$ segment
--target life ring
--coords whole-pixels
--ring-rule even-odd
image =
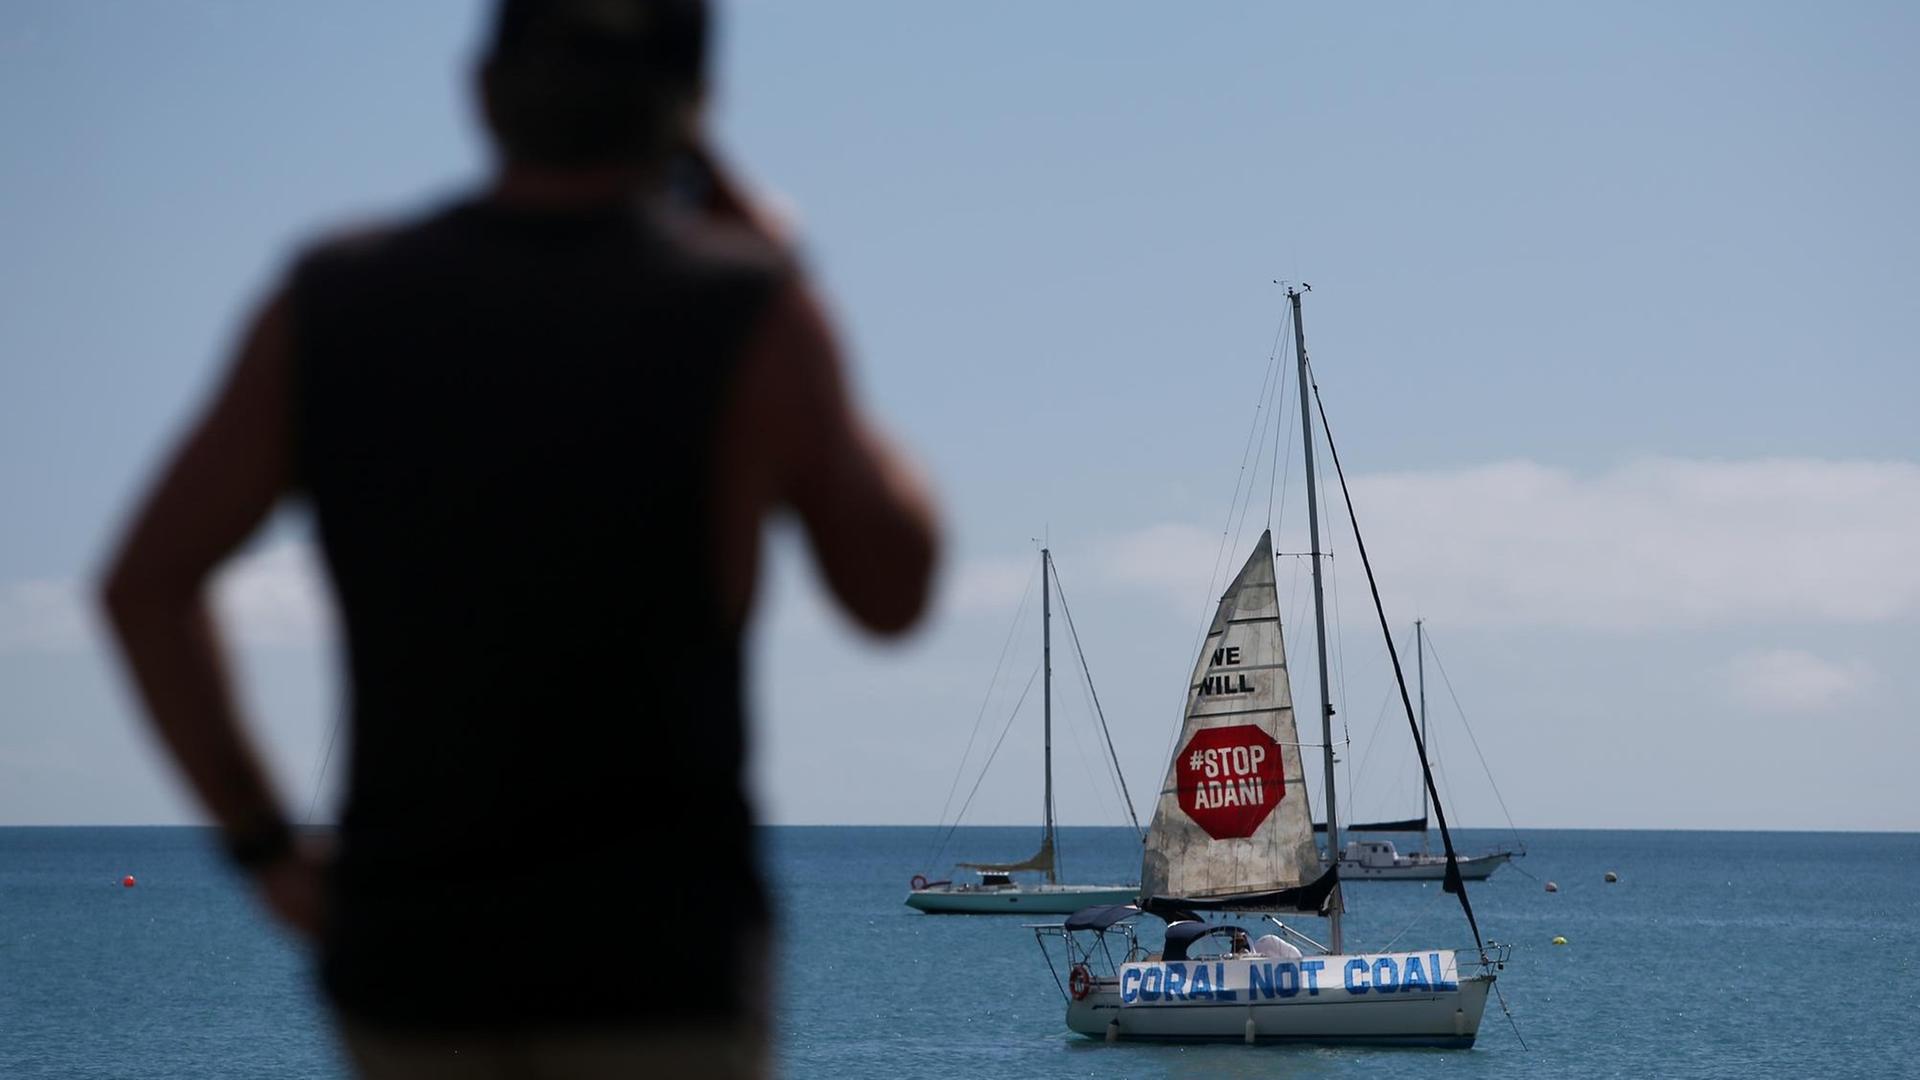
[[[916,874],[910,879],[910,889],[917,891],[925,889],[929,884],[928,880],[924,875]]]
[[[1071,969],[1068,983],[1070,992],[1074,1000],[1083,1000],[1091,993],[1093,986],[1093,980],[1089,968],[1084,964],[1077,964]]]

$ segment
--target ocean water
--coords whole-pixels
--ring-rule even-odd
[[[902,905],[909,876],[964,858],[1018,857],[1037,840],[1037,829],[960,829],[934,866],[935,829],[821,827],[763,829],[764,856],[782,914],[777,1027],[782,1074],[838,1080],[894,1080],[905,1077],[1356,1077],[1679,1076],[1888,1077],[1920,1075],[1920,834],[1522,831],[1529,854],[1470,890],[1485,935],[1514,946],[1500,984],[1514,1020],[1492,1001],[1472,1051],[1104,1044],[1067,1033],[1060,993],[1021,918],[921,916]],[[0,1077],[323,1078],[345,1075],[325,1012],[310,988],[306,957],[260,915],[203,830],[155,828],[0,829]],[[1359,883],[1348,886],[1349,948],[1379,947],[1403,930],[1402,947],[1461,946],[1471,941],[1456,903],[1429,883]],[[1125,830],[1065,829],[1061,851],[1071,880],[1133,880],[1139,847]],[[1512,837],[1464,830],[1463,851]]]

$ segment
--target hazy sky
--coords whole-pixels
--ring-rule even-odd
[[[727,149],[793,208],[872,403],[937,478],[952,531],[945,586],[931,625],[903,647],[865,643],[826,608],[790,536],[776,546],[756,644],[757,780],[764,817],[773,822],[929,822],[939,815],[1035,559],[1033,537],[1049,537],[1137,805],[1145,812],[1159,781],[1284,297],[1274,279],[1308,280],[1307,336],[1397,631],[1422,616],[1518,825],[1920,829],[1910,775],[1920,752],[1913,656],[1920,653],[1920,364],[1915,364],[1920,14],[1898,4],[1293,5],[762,3],[726,7],[715,110]],[[172,822],[195,814],[133,720],[80,596],[118,513],[208,385],[243,315],[304,239],[331,225],[434,205],[482,174],[465,82],[486,4],[65,3],[12,4],[0,36],[0,823]],[[226,588],[256,715],[291,798],[307,809],[336,712],[329,625],[297,512],[266,534]],[[1353,815],[1416,812],[1410,768],[1352,544],[1337,534],[1338,688]],[[1057,650],[1060,810],[1069,823],[1121,821],[1070,662]],[[972,804],[976,824],[1037,820],[1039,716],[1030,698]],[[1457,821],[1495,826],[1503,816],[1431,666],[1437,744]],[[1038,653],[1038,619],[1023,619],[980,738],[995,738]],[[1314,695],[1297,559],[1279,567],[1299,697]],[[1302,546],[1297,463],[1275,514],[1282,551]],[[1243,559],[1266,513],[1262,497],[1247,525],[1226,562]]]

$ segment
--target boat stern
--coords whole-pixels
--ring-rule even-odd
[[[1069,1029],[1080,1035],[1114,1041],[1122,1035],[1120,1024],[1121,1008],[1118,978],[1095,978],[1084,997],[1069,997],[1066,1009],[1066,1022]]]

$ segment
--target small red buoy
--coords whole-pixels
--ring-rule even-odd
[[[126,875],[121,881],[122,886],[128,888],[134,887],[137,883],[135,877],[131,875]]]

